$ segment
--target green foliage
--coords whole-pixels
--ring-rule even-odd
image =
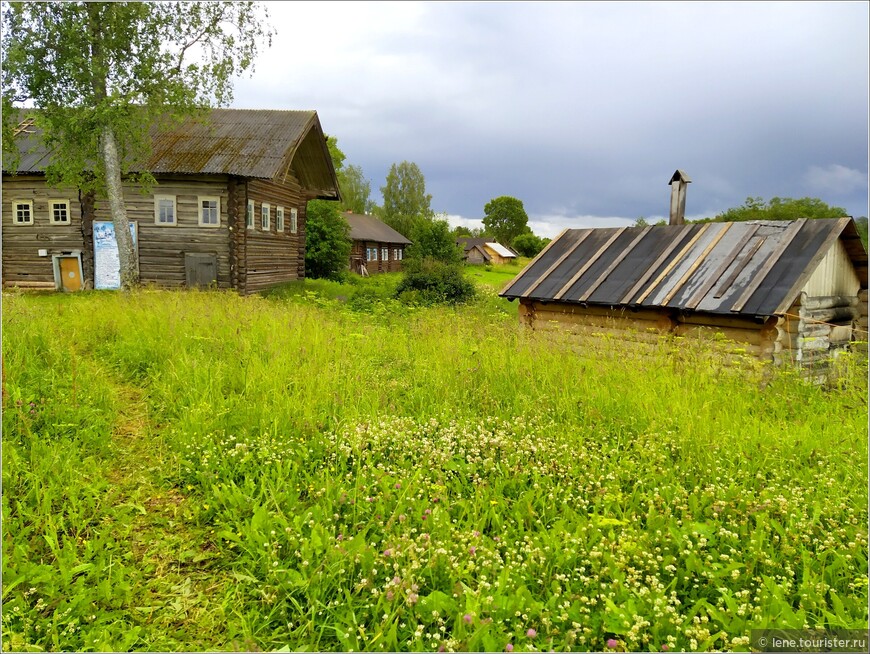
[[[414,262],[420,263],[425,259],[433,259],[449,264],[458,264],[462,259],[461,249],[457,245],[446,218],[435,220],[421,221],[412,235],[412,244],[406,249],[405,264],[406,268]]]
[[[359,214],[370,214],[373,209],[373,203],[371,199],[371,184],[365,177],[360,166],[350,165],[341,169],[338,175],[339,184],[341,191],[341,209]]]
[[[856,227],[862,242],[866,249],[868,246],[868,219],[866,216],[862,216],[855,219]]]
[[[756,220],[780,220],[787,221],[805,218],[810,219],[841,218],[847,215],[846,210],[840,207],[831,207],[820,199],[807,197],[799,199],[772,197],[768,202],[760,197],[747,197],[746,201],[739,207],[729,209],[713,218],[701,220],[695,222],[730,222]]]
[[[485,205],[483,223],[486,233],[491,234],[499,243],[510,244],[518,236],[530,231],[528,227],[528,218],[521,200],[508,196],[501,196],[490,201]]]
[[[410,238],[424,221],[431,220],[434,216],[431,206],[432,195],[426,193],[425,178],[419,167],[413,162],[404,161],[399,164],[392,164],[387,176],[385,186],[381,187],[384,202],[379,212],[380,219],[400,233]]]
[[[306,234],[305,263],[306,275],[315,278],[340,279],[346,271],[352,246],[350,238],[350,227],[347,221],[341,214],[335,201],[313,200],[308,203],[306,215]]]
[[[549,243],[550,239],[539,237],[530,232],[518,235],[511,244],[514,250],[523,257],[534,257]]]
[[[463,274],[462,266],[430,258],[425,258],[417,265],[409,266],[397,288],[396,295],[401,301],[412,304],[432,305],[445,303],[456,304],[465,302],[475,297],[475,287]]]

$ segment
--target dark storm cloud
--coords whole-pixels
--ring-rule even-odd
[[[479,219],[487,201],[502,194],[521,198],[540,234],[553,235],[566,226],[621,224],[641,216],[657,218],[667,213],[670,175],[679,167],[692,177],[687,210],[691,216],[710,215],[741,203],[747,196],[818,197],[856,216],[867,215],[868,75],[868,5],[864,3],[562,3],[270,3],[279,38],[258,60],[258,75],[237,85],[236,106],[317,110],[326,132],[336,136],[350,163],[362,166],[377,199],[390,165],[407,159],[420,165],[436,210],[467,219]]]

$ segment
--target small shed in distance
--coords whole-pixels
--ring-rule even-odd
[[[385,223],[370,215],[345,212],[344,216],[350,226],[350,234],[352,245],[349,266],[351,271],[360,274],[368,274],[382,272],[401,272],[405,247],[411,244],[410,240]]]
[[[833,352],[850,346],[853,341],[866,341],[868,258],[852,218],[839,219],[695,224],[597,229],[568,229],[557,236],[499,295],[520,301],[519,318],[533,329],[567,329],[589,339],[606,332],[627,340],[643,340],[644,333],[665,331],[677,335],[716,331],[762,360],[791,361],[822,368]]]
[[[517,254],[511,249],[489,238],[480,238],[462,237],[457,239],[457,245],[463,248],[463,256],[466,262],[473,264],[490,263],[498,265],[510,262],[516,260]]]

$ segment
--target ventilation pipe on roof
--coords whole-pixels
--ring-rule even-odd
[[[671,191],[670,210],[669,225],[681,225],[685,223],[685,216],[686,194],[687,185],[691,181],[684,171],[677,169],[668,183],[672,187]]]

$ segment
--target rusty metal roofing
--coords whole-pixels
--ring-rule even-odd
[[[411,244],[411,241],[391,227],[373,216],[348,212],[342,214],[347,220],[351,229],[350,236],[352,240],[367,241],[373,241],[382,243],[399,244]]]
[[[749,314],[756,316],[775,315],[786,311],[819,263],[837,239],[842,239],[863,287],[867,288],[867,254],[851,218],[836,219],[693,224],[670,226],[566,230],[550,243],[499,295],[511,299],[522,298],[615,307],[665,307],[688,312],[695,311],[728,315]]]
[[[338,184],[317,114],[313,111],[211,109],[205,120],[187,119],[170,127],[151,127],[152,151],[145,165],[133,166],[132,170],[147,170],[153,173],[226,174],[253,178],[272,179],[285,174],[291,167],[306,187],[328,197],[338,197]],[[16,139],[21,157],[17,169],[19,173],[44,172],[51,155],[42,143],[38,130],[32,125],[23,125]]]

